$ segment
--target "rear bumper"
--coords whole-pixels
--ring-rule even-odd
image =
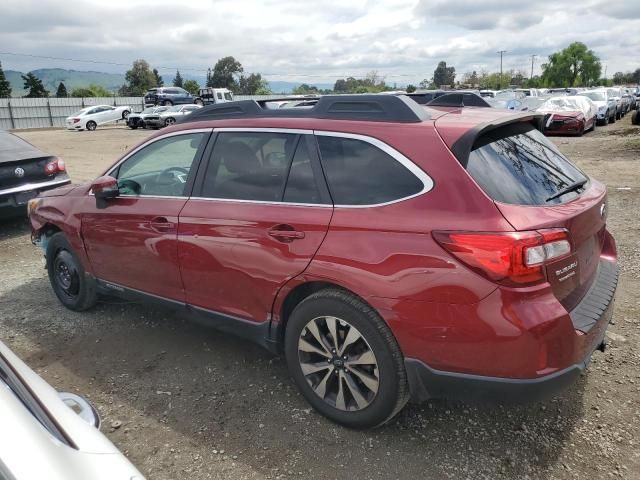
[[[27,183],[13,187],[0,190],[0,209],[11,208],[20,208],[25,207],[29,200],[36,197],[41,192],[60,187],[71,183],[71,179],[66,175],[62,178],[56,178],[42,182]]]
[[[550,397],[571,385],[588,365],[595,350],[604,350],[606,330],[613,314],[614,298],[618,277],[617,262],[601,259],[598,275],[589,291],[582,300],[569,314],[576,334],[575,351],[580,353],[579,359],[569,366],[535,378],[506,378],[437,370],[414,358],[406,358],[405,363],[412,400],[420,402],[430,398],[451,398],[469,400],[486,400],[502,402],[531,402]]]

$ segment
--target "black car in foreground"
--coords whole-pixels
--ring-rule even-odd
[[[0,217],[9,217],[23,214],[26,210],[27,203],[41,192],[47,190],[71,183],[70,179],[66,172],[64,161],[55,156],[43,152],[18,136],[8,132],[0,130]]]

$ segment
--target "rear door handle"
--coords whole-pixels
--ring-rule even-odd
[[[156,217],[151,220],[149,224],[151,229],[159,233],[170,233],[176,231],[175,223],[168,221],[168,219],[164,217]]]
[[[268,230],[268,235],[280,241],[287,243],[297,239],[301,239],[305,238],[305,233],[302,231],[298,231],[294,229],[291,225],[278,225]]]

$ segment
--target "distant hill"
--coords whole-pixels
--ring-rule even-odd
[[[125,80],[123,74],[118,74],[90,71],[81,71],[61,69],[38,69],[30,72],[42,80],[45,87],[49,91],[51,95],[54,95],[60,82],[63,82],[69,92],[75,88],[86,87],[90,84],[94,84],[102,86],[110,91],[117,91]],[[21,77],[24,73],[10,70],[5,70],[5,75],[11,84],[13,96],[23,96],[27,93],[23,88],[24,83]]]
[[[125,82],[125,74],[118,74],[90,71],[84,71],[50,68],[32,70],[33,74],[43,81],[44,86],[53,97],[60,82],[64,83],[68,91],[81,87],[86,87],[91,84],[99,85],[110,91],[117,91]],[[295,88],[304,82],[322,89],[333,89],[333,84],[305,82],[272,81],[268,83],[275,94],[289,94]],[[25,73],[11,70],[5,70],[6,79],[11,83],[13,97],[20,97],[28,94],[23,88],[24,83],[21,76]],[[183,74],[184,79],[192,79],[203,85],[207,79],[203,76]],[[173,80],[175,74],[161,74],[166,85],[170,85]]]

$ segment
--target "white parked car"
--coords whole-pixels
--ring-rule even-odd
[[[185,105],[177,105],[170,107],[164,111],[157,113],[149,114],[144,117],[145,127],[160,128],[175,124],[179,119],[202,107],[201,105],[193,104],[187,104]]]
[[[92,131],[96,129],[98,125],[115,122],[123,120],[126,121],[131,111],[131,106],[123,106],[115,107],[107,105],[98,105],[84,108],[78,112],[66,118],[66,128],[70,130],[88,130]]]
[[[107,438],[98,430],[99,418],[89,403],[75,394],[59,393],[21,361],[7,346],[0,342],[0,479],[17,480],[45,479],[52,480],[143,480],[143,476]]]

